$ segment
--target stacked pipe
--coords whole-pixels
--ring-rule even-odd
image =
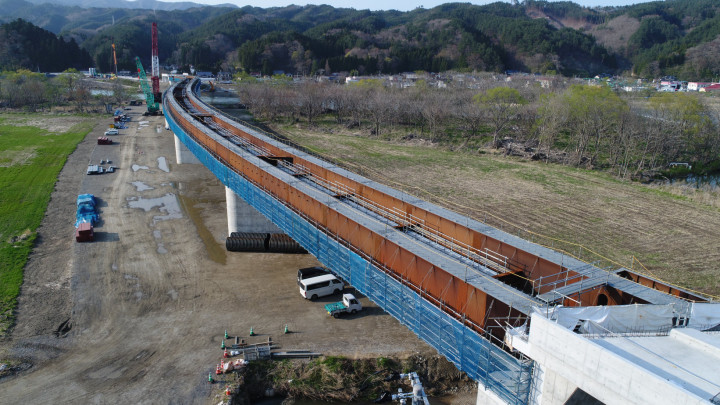
[[[307,253],[307,251],[299,244],[294,240],[286,234],[279,233],[277,234],[271,234],[269,240],[268,247],[268,251],[272,252],[281,253]]]
[[[267,242],[271,234],[263,233],[233,232],[226,240],[226,249],[229,251],[254,252],[263,252],[267,251]]]
[[[275,234],[264,233],[232,232],[230,236],[226,239],[226,248],[228,251],[251,252],[297,253],[308,253],[304,248],[286,234],[279,233]]]

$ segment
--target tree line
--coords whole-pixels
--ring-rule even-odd
[[[88,52],[80,48],[73,38],[66,42],[62,36],[57,37],[52,33],[21,19],[0,26],[0,70],[10,70],[25,69],[44,72],[59,72],[68,68],[85,69],[92,66],[93,62]]]
[[[43,74],[21,69],[16,71],[8,71],[0,72],[0,108],[23,109],[32,112],[50,110],[54,107],[61,106],[67,106],[80,113],[104,108],[104,104],[120,104],[127,101],[128,93],[121,80],[114,80],[109,87],[107,94],[93,96],[90,83],[83,74],[74,69],[68,69],[56,76],[51,78]]]
[[[298,123],[302,125],[340,126],[360,131],[367,136],[417,138],[456,150],[474,153],[494,149],[505,153],[580,167],[607,170],[622,178],[630,178],[666,169],[671,162],[689,162],[698,170],[720,170],[720,112],[711,101],[716,100],[699,94],[679,93],[655,93],[647,97],[631,93],[618,93],[608,87],[579,84],[562,84],[550,90],[526,82],[516,83],[483,82],[477,89],[432,87],[422,80],[405,89],[389,87],[379,79],[369,79],[350,85],[310,82],[298,84],[279,78],[270,84],[244,80],[238,87],[241,101],[259,121],[279,123]]]

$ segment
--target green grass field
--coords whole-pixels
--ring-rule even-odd
[[[92,122],[85,122],[74,126],[66,132],[58,134],[36,127],[8,125],[6,119],[0,119],[0,336],[12,325],[17,298],[23,279],[23,270],[36,236],[36,230],[40,224],[46,210],[56,180],[69,155],[92,128]]]

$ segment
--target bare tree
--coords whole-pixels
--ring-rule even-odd
[[[516,115],[519,110],[521,105],[526,104],[526,101],[517,90],[507,87],[495,87],[477,95],[474,100],[484,111],[493,131],[493,147],[497,148],[500,146],[499,135]]]
[[[466,92],[462,92],[461,94],[457,94],[451,110],[458,126],[464,130],[463,142],[457,149],[464,149],[471,141],[477,137],[484,124],[484,114],[478,105],[472,101],[472,93]]]
[[[297,100],[299,104],[299,108],[302,113],[307,119],[309,124],[313,124],[315,119],[323,112],[323,106],[326,102],[326,87],[320,83],[312,82],[301,85],[297,94]]]

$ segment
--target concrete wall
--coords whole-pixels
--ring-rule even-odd
[[[640,404],[659,403],[688,405],[695,404],[707,404],[708,402],[644,369],[582,336],[574,333],[538,314],[533,314],[529,336],[530,347],[527,355],[536,361],[536,369],[541,368],[543,372],[538,372],[537,377],[543,379],[534,385],[539,392],[533,392],[530,397],[535,399],[537,404],[564,404],[577,387],[606,404]]]
[[[281,229],[256,210],[241,198],[231,189],[226,187],[227,216],[228,220],[228,236],[233,232],[275,233],[284,233]]]
[[[180,140],[176,134],[174,136],[176,159],[177,164],[199,164],[201,163],[185,145]]]

